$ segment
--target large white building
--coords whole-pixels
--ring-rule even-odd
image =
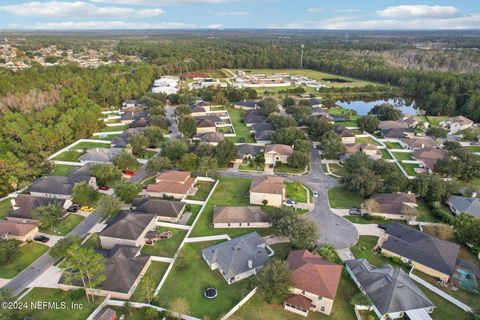
[[[164,76],[159,79],[156,79],[153,84],[152,92],[157,93],[163,93],[168,95],[177,93],[178,90],[177,87],[180,81],[181,80],[177,77],[171,76]]]

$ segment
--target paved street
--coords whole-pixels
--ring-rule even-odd
[[[11,289],[14,295],[18,294],[24,289],[28,287],[31,283],[52,267],[54,262],[47,252],[36,260],[35,262],[9,282],[6,287]],[[98,213],[95,211],[86,218],[66,236],[78,236],[82,237],[86,234],[98,223],[100,218]]]

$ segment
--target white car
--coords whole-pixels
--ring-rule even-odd
[[[318,198],[318,192],[316,191],[313,192],[313,197],[316,198]]]

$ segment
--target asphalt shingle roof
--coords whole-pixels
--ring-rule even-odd
[[[451,203],[454,208],[461,212],[464,212],[471,215],[475,216],[480,217],[480,199],[476,198],[465,197],[459,196],[451,196],[448,198],[448,202]]]
[[[120,212],[113,218],[109,221],[107,221],[107,226],[98,234],[101,236],[113,238],[127,239],[132,240],[137,240],[151,222],[156,218],[155,214],[142,213],[134,212]]]

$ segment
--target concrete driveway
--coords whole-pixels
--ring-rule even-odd
[[[40,232],[35,236],[44,236],[49,238],[49,241],[45,243],[39,242],[38,243],[46,245],[50,247],[52,247],[60,240],[64,238],[63,236],[53,235],[45,233]],[[37,242],[36,240],[35,242]]]

